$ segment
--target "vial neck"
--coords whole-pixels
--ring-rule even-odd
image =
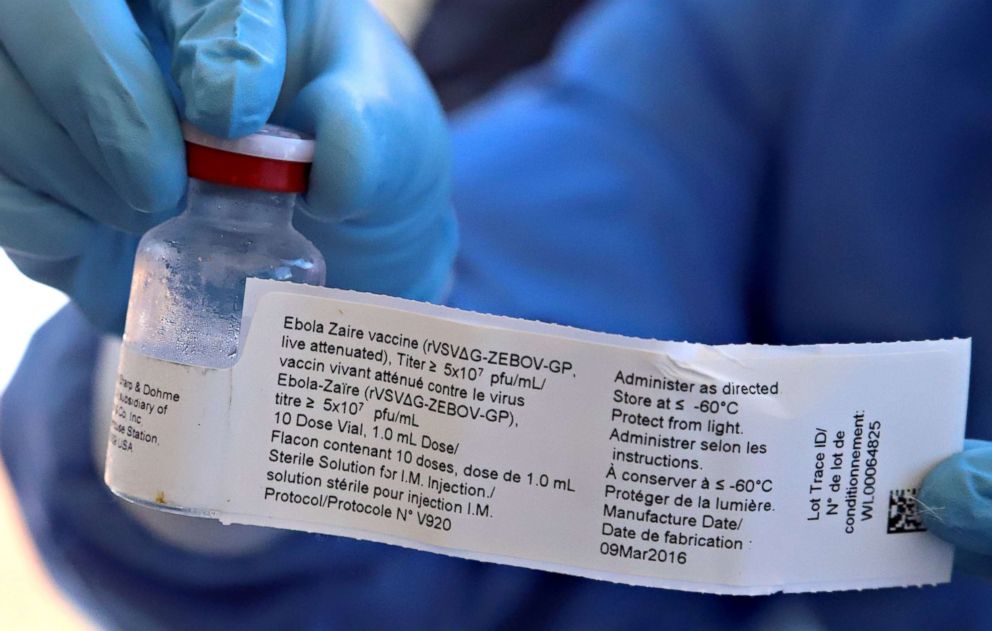
[[[227,186],[190,177],[187,198],[186,214],[201,220],[229,227],[259,228],[291,225],[296,198],[296,193],[280,193],[262,190]]]

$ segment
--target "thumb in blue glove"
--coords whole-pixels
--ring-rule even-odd
[[[221,3],[192,0],[137,2],[68,0],[0,1],[0,109],[6,114],[0,122],[0,243],[25,274],[67,292],[96,324],[107,330],[121,330],[137,234],[174,214],[185,190],[184,153],[173,96],[187,119],[216,135],[235,136],[254,132],[268,119],[317,135],[317,151],[311,179],[310,215],[298,218],[297,225],[324,253],[329,265],[328,284],[423,299],[437,298],[446,281],[455,247],[455,224],[448,197],[448,136],[440,108],[426,81],[400,40],[362,0],[295,1],[285,8],[277,0],[245,0]],[[159,69],[168,65],[175,85]]]
[[[992,575],[992,443],[978,440],[967,440],[965,450],[942,461],[925,478],[917,497],[925,523],[930,531],[958,547],[957,567],[966,571]]]

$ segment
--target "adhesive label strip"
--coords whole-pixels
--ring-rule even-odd
[[[249,280],[240,357],[233,369],[209,370],[144,357],[124,347],[116,395],[106,477],[112,490],[134,500],[241,523],[347,536],[462,557],[630,584],[725,594],[760,594],[930,584],[949,580],[954,550],[924,529],[913,494],[928,468],[962,448],[970,364],[970,340],[786,347],[742,345],[718,346],[634,339],[352,292]]]

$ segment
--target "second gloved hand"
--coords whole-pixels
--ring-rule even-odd
[[[978,440],[968,440],[963,451],[942,461],[925,478],[918,495],[921,511],[929,530],[958,547],[956,563],[958,568],[974,573],[992,576],[992,443]]]
[[[425,78],[397,36],[363,0],[281,2],[269,0],[211,3],[201,0],[154,0],[146,2],[63,0],[0,0],[0,211],[0,243],[25,274],[65,291],[100,328],[120,331],[123,323],[134,251],[140,233],[177,212],[186,184],[183,147],[177,112],[211,134],[234,137],[254,132],[268,120],[314,134],[318,140],[306,213],[297,213],[296,226],[325,253],[330,285],[424,299],[437,299],[446,284],[456,244],[455,223],[449,200],[448,138],[443,114]]]

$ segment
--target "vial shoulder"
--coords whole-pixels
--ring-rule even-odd
[[[139,256],[143,253],[153,252],[159,253],[177,243],[189,242],[189,238],[194,232],[186,216],[178,215],[150,229],[144,233],[139,241],[137,248]]]
[[[181,216],[163,223],[146,233],[139,243],[136,262],[144,268],[161,270],[161,274],[182,274],[194,277],[208,277],[219,283],[237,278],[254,277],[269,278],[314,284],[324,284],[325,270],[323,255],[311,242],[290,226],[264,229],[219,226]]]

